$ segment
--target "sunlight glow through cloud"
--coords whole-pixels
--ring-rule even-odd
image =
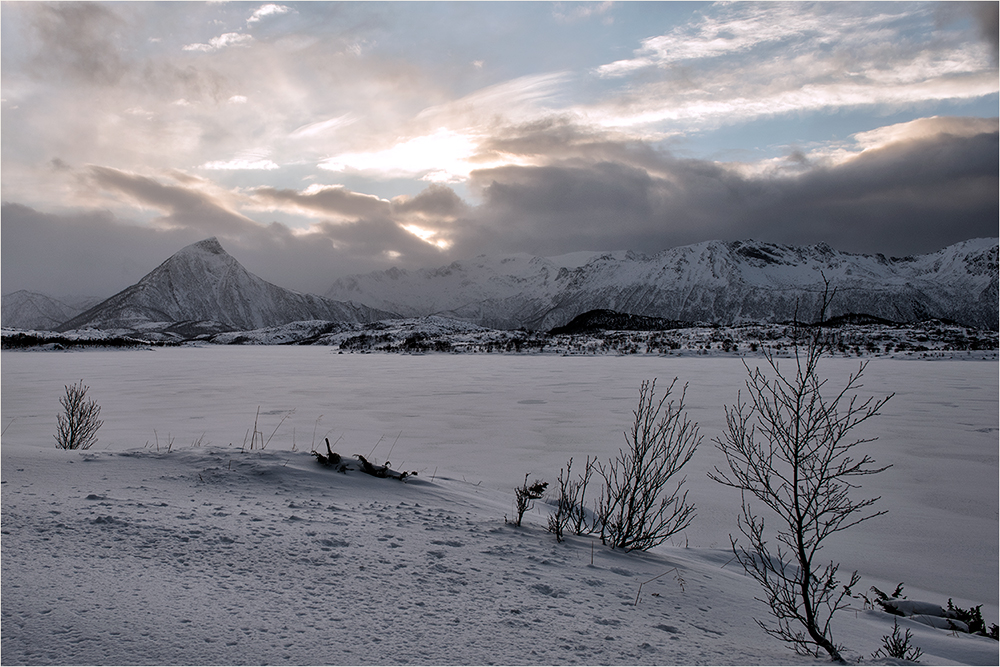
[[[427,243],[443,250],[448,249],[451,245],[450,241],[440,238],[436,238],[437,232],[425,229],[413,224],[405,224],[400,227]]]
[[[369,152],[344,153],[324,160],[318,164],[318,168],[338,172],[365,172],[385,178],[406,176],[437,183],[448,183],[466,179],[472,170],[505,164],[500,160],[483,161],[476,159],[479,149],[478,137],[442,128],[430,134],[402,141],[387,149]]]

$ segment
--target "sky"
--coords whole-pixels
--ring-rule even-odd
[[[716,239],[830,245],[840,250],[901,256],[931,252],[969,238],[998,236],[998,3],[404,2],[291,3],[231,2],[1,2],[0,7],[0,164],[2,292],[26,289],[56,296],[108,296],[132,284],[181,247],[213,236],[250,271],[282,287],[323,294],[337,277],[389,268],[437,267],[482,254],[528,253],[550,257],[577,251],[632,250],[645,253]]]

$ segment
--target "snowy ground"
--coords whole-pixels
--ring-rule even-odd
[[[428,664],[809,664],[758,630],[752,618],[766,616],[754,584],[727,560],[739,500],[704,476],[721,459],[709,440],[721,433],[723,404],[734,401],[745,371],[734,358],[338,355],[320,347],[207,347],[125,351],[11,352],[2,353],[2,659],[5,664]],[[911,361],[876,359],[870,364],[863,392],[897,394],[865,435],[879,435],[870,452],[892,469],[867,481],[863,493],[880,496],[889,514],[848,532],[825,553],[862,574],[862,587],[892,588],[902,580],[909,598],[968,606],[982,603],[987,623],[997,622],[998,524],[997,363],[986,361]],[[689,381],[688,406],[706,438],[686,473],[699,513],[690,530],[647,554],[611,552],[585,537],[558,544],[544,529],[547,507],[541,501],[521,529],[503,523],[512,514],[512,489],[528,473],[552,482],[569,457],[610,456],[620,445],[642,378]],[[87,452],[57,451],[52,439],[62,386],[83,378],[103,410],[99,445]],[[997,664],[997,642],[900,621],[913,630],[925,664]],[[327,435],[345,455],[359,453],[420,474],[404,482],[320,469],[307,451]],[[858,604],[837,623],[836,638],[866,662],[892,627],[892,618]],[[255,420],[269,442],[264,451],[241,448]],[[857,367],[857,360],[830,359],[824,367],[834,381]]]

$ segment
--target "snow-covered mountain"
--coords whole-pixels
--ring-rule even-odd
[[[583,253],[550,258],[515,255],[499,257],[482,256],[436,269],[410,271],[393,269],[339,279],[326,294],[329,298],[354,300],[412,317],[434,314],[462,319],[488,327],[546,329],[563,325],[579,314],[598,309],[678,320],[733,324],[792,320],[797,313],[804,321],[817,318],[826,278],[837,292],[827,317],[858,312],[901,323],[939,317],[982,328],[998,329],[998,239],[972,239],[926,255],[902,258],[840,252],[824,244],[798,247],[750,241],[712,241],[666,250],[650,256],[629,252]]]
[[[252,274],[222,248],[215,237],[184,247],[135,284],[57,327],[58,331],[86,328],[144,330],[179,323],[212,323],[215,330],[248,330],[302,320],[324,320],[342,322],[366,322],[390,317],[394,314],[359,305],[335,301],[319,296],[299,293],[276,286]]]
[[[43,330],[51,330],[80,312],[78,308],[46,295],[25,290],[20,290],[2,296],[2,314],[0,314],[0,321],[4,327],[30,330],[34,329]]]

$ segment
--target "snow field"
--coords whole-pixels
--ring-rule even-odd
[[[560,545],[542,528],[544,507],[536,507],[519,529],[498,520],[507,500],[501,493],[463,482],[378,479],[319,468],[306,453],[248,452],[207,448],[160,452],[37,452],[25,448],[4,455],[3,660],[8,664],[820,664],[826,661],[800,658],[764,635],[750,618],[760,613],[753,582],[726,564],[730,553],[716,549],[659,548],[649,553],[610,551],[589,538],[572,538]],[[989,664],[998,654],[993,640],[950,634],[903,620],[932,664]],[[842,613],[835,636],[862,651],[875,649],[892,624],[886,613],[860,610]]]
[[[728,564],[739,498],[704,477],[721,460],[710,440],[722,431],[722,405],[734,401],[746,373],[738,359],[607,358],[337,355],[324,348],[207,347],[151,351],[3,352],[3,660],[7,663],[330,664],[414,663],[671,664],[808,663],[759,631],[752,619],[766,615],[753,582]],[[910,599],[969,606],[982,603],[988,623],[997,619],[997,365],[992,362],[918,362],[874,360],[861,395],[897,393],[864,435],[879,435],[870,452],[892,469],[866,481],[862,494],[880,496],[889,514],[852,529],[823,553],[862,574],[861,585],[892,589],[901,580]],[[699,515],[690,529],[648,554],[621,554],[596,546],[590,567],[591,538],[574,538],[560,546],[544,529],[546,506],[540,501],[520,531],[503,523],[513,512],[513,489],[528,472],[551,483],[570,455],[576,469],[588,455],[608,458],[620,447],[641,380],[657,376],[664,387],[674,375],[690,383],[687,406],[706,438],[685,473]],[[103,410],[99,444],[88,452],[57,452],[52,437],[62,387],[83,378]],[[997,643],[911,624],[925,663],[994,664],[998,659]],[[420,475],[404,483],[321,469],[306,452],[326,434],[343,455],[359,453]],[[834,635],[859,655],[869,656],[892,629],[891,616],[859,609],[844,613]],[[276,429],[266,451],[239,451],[259,407],[264,439]],[[858,362],[831,359],[822,367],[835,386]],[[634,605],[638,584],[677,567],[684,587],[670,573],[644,586],[639,606]]]
[[[737,574],[657,555],[627,555],[597,547],[590,565],[590,539],[559,545],[537,525],[516,529],[500,520],[503,499],[462,483],[379,480],[320,469],[304,454],[249,453],[232,458],[232,451],[104,453],[14,457],[14,466],[43,462],[73,482],[36,500],[21,497],[28,489],[5,489],[5,503],[14,507],[4,522],[4,663],[330,664],[719,663],[735,657],[765,663],[783,656],[779,647],[750,649],[756,632],[734,609],[716,609],[717,600]],[[668,578],[646,585],[639,606],[634,606],[637,582],[680,566],[686,587]]]

